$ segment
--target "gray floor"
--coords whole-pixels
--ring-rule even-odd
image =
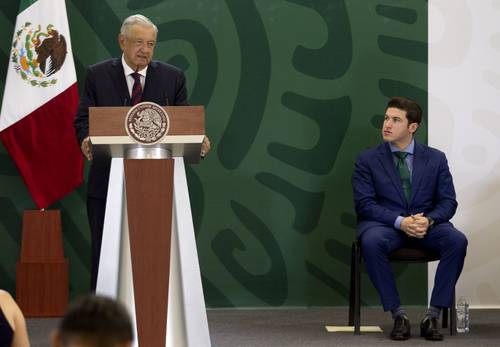
[[[398,342],[389,340],[388,335],[392,327],[392,321],[388,314],[384,314],[380,309],[371,309],[363,308],[362,313],[362,325],[380,325],[385,332],[381,333],[366,333],[359,336],[355,336],[349,333],[327,333],[324,325],[346,325],[347,309],[343,308],[316,308],[314,309],[241,310],[208,310],[209,328],[213,347],[233,347],[256,346],[260,347],[297,346],[383,346],[391,345],[418,346],[427,346],[431,343],[419,337],[418,323],[426,310],[418,309],[409,309],[409,316],[412,323],[413,338],[408,341]],[[434,343],[440,346],[500,346],[500,310],[471,310],[471,333],[464,335],[448,336],[448,330],[445,331],[445,341]],[[58,319],[28,319],[28,328],[33,347],[49,347],[49,334],[57,324]]]

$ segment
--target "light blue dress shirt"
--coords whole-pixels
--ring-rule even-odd
[[[400,149],[391,143],[389,143],[390,149],[392,153],[400,151],[401,152],[406,152],[410,154],[405,158],[405,160],[407,165],[410,173],[410,183],[412,180],[413,164],[414,154],[415,142],[413,138],[411,142],[405,149]],[[400,227],[401,223],[404,218],[403,216],[398,216],[395,221],[394,223],[394,227],[400,230],[401,228]],[[394,165],[396,166],[399,159],[393,154]]]

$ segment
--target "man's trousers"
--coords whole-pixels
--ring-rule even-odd
[[[385,311],[400,307],[400,300],[391,266],[387,256],[393,251],[407,245],[414,247],[430,250],[440,255],[440,261],[436,272],[430,304],[435,307],[451,307],[454,288],[462,270],[467,247],[467,240],[464,234],[459,231],[450,223],[441,223],[430,228],[424,238],[420,239],[407,236],[403,231],[385,225],[375,226],[367,230],[360,235],[361,249],[367,272],[379,294]]]

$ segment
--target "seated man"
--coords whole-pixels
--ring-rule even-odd
[[[131,347],[133,340],[132,324],[129,316],[125,308],[116,301],[109,298],[93,296],[87,296],[77,302],[69,308],[62,319],[58,328],[52,335],[52,347]]]
[[[395,323],[390,337],[395,340],[406,340],[411,336],[410,323],[405,310],[401,305],[388,257],[391,252],[405,245],[431,250],[440,255],[440,261],[437,270],[429,308],[421,323],[421,335],[430,340],[442,340],[443,336],[439,331],[438,319],[442,308],[451,307],[454,288],[462,270],[466,253],[467,238],[449,222],[455,213],[457,206],[455,191],[445,155],[440,151],[416,142],[413,136],[421,123],[422,110],[415,101],[402,97],[395,97],[388,102],[382,129],[383,143],[374,148],[363,151],[357,158],[352,180],[356,212],[358,219],[357,236],[360,241],[367,272],[379,294],[385,311],[391,311]]]

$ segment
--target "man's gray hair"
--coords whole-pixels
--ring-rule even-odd
[[[135,14],[128,17],[123,21],[120,31],[120,35],[128,36],[128,33],[131,26],[136,25],[140,25],[154,28],[154,29],[157,35],[158,31],[158,30],[156,26],[151,20],[144,16],[139,14]]]

